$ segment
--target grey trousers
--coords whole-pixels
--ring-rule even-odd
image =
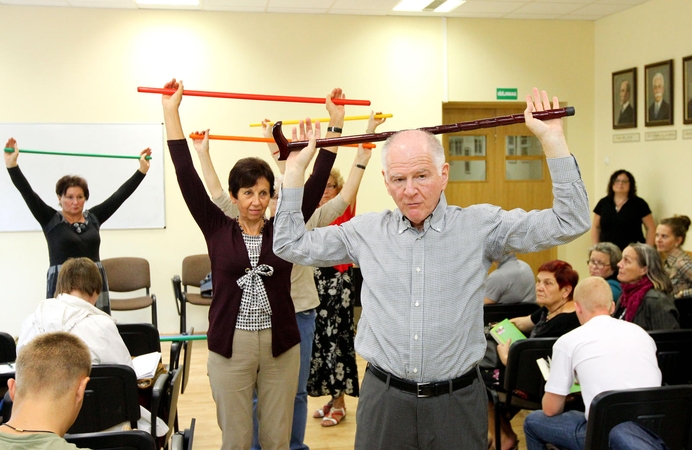
[[[406,450],[410,449],[433,450],[450,450],[454,449],[475,450],[487,450],[487,396],[483,382],[478,378],[471,385],[448,394],[425,398],[418,398],[414,395],[389,386],[367,370],[362,383],[357,410],[357,426],[355,444],[355,450]]]

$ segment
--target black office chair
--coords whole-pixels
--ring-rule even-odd
[[[654,339],[657,349],[657,358],[659,367],[662,373],[662,381],[664,385],[692,384],[692,329],[681,329],[679,330],[665,330],[649,331],[650,336]]]
[[[64,439],[80,448],[89,448],[95,450],[158,450],[156,442],[152,435],[140,430],[131,430],[127,431],[102,432],[78,434],[65,434]]]
[[[2,408],[0,408],[0,424],[4,423],[8,421],[11,414],[12,404],[9,394],[7,385],[7,381],[11,378],[15,377],[15,372],[6,372],[1,374],[0,375],[0,396],[3,400],[2,404]]]
[[[0,332],[0,364],[5,363],[13,363],[16,359],[16,344],[14,338],[9,334],[4,332]]]
[[[680,327],[684,329],[692,329],[692,297],[683,298],[675,299],[675,305],[678,311],[679,315],[679,319]]]
[[[13,363],[16,359],[16,345],[12,336],[4,332],[0,332],[0,364]],[[4,396],[8,389],[7,384],[7,380],[14,377],[14,372],[9,373],[4,373],[0,374],[0,399]],[[0,411],[0,416],[3,414]],[[1,419],[0,423],[3,423]]]
[[[191,341],[185,341],[183,351],[184,356],[183,361],[183,369],[181,390],[181,394],[185,392],[186,387],[189,381],[189,377],[191,362],[192,349],[194,341],[190,340]],[[194,327],[191,327],[187,334],[192,336],[194,333]]]
[[[495,442],[501,442],[501,415],[512,417],[521,409],[536,410],[543,408],[541,402],[544,391],[545,381],[536,360],[540,358],[545,358],[552,355],[552,348],[558,338],[534,338],[513,342],[510,347],[504,378],[503,390],[487,386],[489,397],[493,404],[495,417]],[[522,396],[517,395],[518,391],[524,392]]]
[[[185,257],[182,264],[182,276],[173,276],[172,281],[176,303],[180,317],[180,333],[183,334],[187,330],[186,317],[187,307],[188,303],[193,305],[208,306],[212,303],[212,298],[203,297],[199,292],[200,283],[211,270],[211,263],[208,254],[199,254]],[[193,287],[195,291],[188,291],[188,287]]]
[[[602,392],[592,400],[587,423],[585,450],[607,450],[609,446],[609,434],[613,427],[623,422],[634,421],[647,428],[663,439],[672,450],[692,449],[692,386],[664,386],[659,387],[625,390],[618,390]]]
[[[132,429],[136,429],[140,414],[137,383],[135,372],[131,367],[120,365],[94,365],[91,370],[90,379],[86,387],[82,407],[78,416],[68,432],[72,434],[99,432],[124,422],[129,422]],[[4,399],[2,414],[3,424],[11,418],[12,402],[6,392]]]
[[[72,433],[86,433],[102,431],[123,422],[129,422],[133,429],[137,429],[137,422],[140,417],[137,380],[134,370],[128,366],[116,365],[94,365],[92,369],[89,381],[87,385],[81,410],[75,422],[67,432]]]
[[[541,307],[535,303],[516,303],[514,304],[503,304],[485,305],[483,306],[484,320],[484,325],[488,325],[492,323],[496,323],[506,319],[526,316],[531,314]]]
[[[156,415],[165,421],[169,428],[168,432],[162,440],[165,442],[164,447],[167,447],[169,441],[174,432],[178,432],[178,426],[177,407],[179,395],[181,393],[182,377],[183,372],[181,367],[170,372],[160,375],[157,379],[153,390],[151,407],[152,415]],[[152,419],[152,436],[155,436],[155,424]]]
[[[106,272],[110,292],[129,293],[136,291],[145,290],[126,298],[110,298],[111,311],[127,311],[140,309],[151,307],[152,325],[157,328],[157,313],[156,296],[150,292],[151,283],[149,262],[145,258],[131,257],[119,257],[101,260],[101,262]]]
[[[189,428],[177,432],[172,436],[171,445],[174,450],[178,449],[189,450],[193,450],[193,442],[196,419],[192,417],[191,423]]]
[[[117,323],[118,331],[128,349],[131,356],[138,356],[149,353],[156,352],[161,352],[160,336],[156,327],[148,323],[133,323],[125,324]]]

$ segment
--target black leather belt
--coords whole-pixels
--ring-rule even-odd
[[[367,369],[375,376],[382,381],[389,384],[389,386],[394,387],[405,392],[415,394],[420,398],[431,397],[449,393],[468,386],[477,378],[477,373],[475,367],[460,377],[452,380],[428,383],[419,383],[399,378],[392,375],[382,370],[371,364],[367,364]]]

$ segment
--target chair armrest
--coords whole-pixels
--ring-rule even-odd
[[[171,279],[178,312],[179,316],[181,313],[181,303],[185,300],[183,299],[182,284],[181,279],[179,275],[175,275]]]

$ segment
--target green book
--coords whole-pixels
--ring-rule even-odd
[[[526,337],[509,319],[505,319],[498,323],[490,330],[490,334],[498,344],[505,344],[509,338],[512,342],[517,342],[515,341],[526,339]]]

